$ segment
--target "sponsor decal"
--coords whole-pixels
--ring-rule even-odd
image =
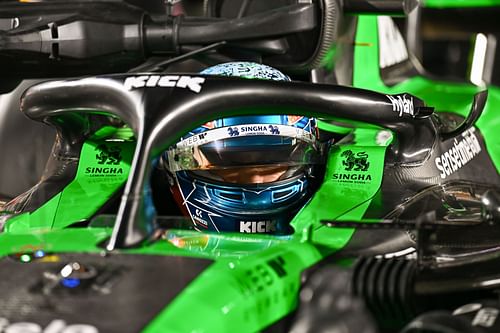
[[[311,133],[301,128],[286,125],[272,124],[247,124],[245,125],[238,125],[218,128],[200,133],[192,135],[184,139],[176,145],[177,148],[181,148],[193,146],[236,137],[265,135],[266,136],[278,135],[283,137],[296,138],[308,142],[312,144],[316,144],[316,138],[313,133]]]
[[[208,222],[204,219],[203,218],[203,211],[197,208],[196,208],[194,214],[191,214],[193,220],[196,224],[200,225],[205,228],[208,228]]]
[[[497,319],[499,313],[499,309],[486,307],[481,309],[480,309],[477,313],[472,322],[472,325],[475,326],[492,327],[495,323]]]
[[[407,98],[405,93],[405,95],[398,95],[396,96],[386,95],[392,104],[393,110],[395,112],[397,112],[399,117],[403,117],[403,114],[407,114],[413,117],[414,117],[414,110],[413,97],[411,97]]]
[[[123,174],[123,170],[122,168],[118,168],[104,167],[103,168],[97,167],[87,167],[85,173],[88,174],[100,174],[104,175],[111,174]]]
[[[398,28],[390,16],[379,16],[377,19],[378,23],[379,51],[379,65],[381,69],[383,69],[397,64],[403,62],[409,58],[409,57],[405,42]]]
[[[288,275],[287,264],[284,257],[279,255],[267,261],[267,265],[260,263],[251,267],[246,270],[242,280],[239,280],[241,291],[244,295],[255,295],[256,292],[260,292],[264,290],[268,287],[277,282]]]
[[[471,303],[463,306],[455,310],[453,313],[454,316],[468,314],[473,312],[477,312],[473,319],[472,324],[474,326],[492,327],[495,323],[497,319],[499,314],[499,310],[495,308],[487,307],[483,308],[481,303]]]
[[[349,171],[349,173],[333,173],[332,179],[340,182],[349,183],[365,183],[369,182],[373,179],[370,174],[366,173],[368,171],[370,164],[368,160],[368,154],[364,151],[355,153],[351,150],[347,150],[341,153],[341,157],[343,157],[342,165],[345,171]],[[357,170],[357,173],[352,172]]]
[[[278,135],[280,134],[280,132],[277,126],[269,125],[269,130],[271,134]]]
[[[345,150],[341,155],[344,159],[342,163],[346,171],[367,171],[369,167],[370,163],[367,161],[368,155],[366,152],[359,152],[356,154],[353,153],[352,150]]]
[[[95,148],[96,153],[95,157],[98,165],[104,165],[101,167],[95,167],[87,166],[84,173],[93,176],[101,176],[116,175],[120,175],[124,173],[122,167],[114,167],[114,165],[119,165],[122,160],[121,148],[116,146],[110,147],[105,144],[101,144]]]
[[[10,29],[14,29],[18,27],[19,27],[20,23],[20,19],[17,17],[13,18],[12,17],[11,22]],[[54,23],[49,23],[49,25],[52,24]]]
[[[183,140],[183,143],[185,143],[185,146],[190,146],[198,144],[198,143],[203,141],[207,135],[207,133],[203,133],[202,131],[202,133],[195,135],[194,135]]]
[[[135,76],[127,77],[124,82],[125,89],[130,90],[146,87],[169,87],[186,88],[196,93],[200,93],[202,86],[206,79],[202,77],[196,77],[184,75],[181,76],[177,75],[142,75],[140,76]]]
[[[268,130],[268,126],[266,125],[243,125],[239,127],[239,129],[242,133],[249,132],[267,132]],[[269,128],[272,128],[272,125],[269,125]]]
[[[64,320],[56,319],[52,320],[45,328],[36,323],[30,322],[20,322],[10,323],[6,318],[0,317],[0,332],[13,333],[98,333],[99,331],[95,326],[83,324],[77,324],[67,325]]]
[[[239,131],[237,127],[228,127],[228,134],[230,137],[239,136]]]
[[[333,179],[343,181],[343,180],[354,181],[371,181],[371,175],[367,174],[368,175],[360,174],[352,174],[338,173],[334,173],[333,175]]]
[[[276,230],[276,221],[268,220],[264,221],[240,221],[239,224],[239,231],[243,233],[266,233],[275,232]]]
[[[264,125],[245,125],[230,127],[227,129],[229,136],[233,137],[241,134],[252,135],[269,134],[276,135],[280,135],[280,130],[278,126],[269,124],[269,125],[262,124]]]
[[[440,172],[440,177],[443,179],[451,175],[463,167],[481,152],[481,147],[475,133],[475,128],[471,128],[463,133],[462,132],[462,137],[459,141],[456,137],[453,142],[453,146],[439,156],[435,158],[435,164]]]
[[[286,276],[287,272],[285,268],[285,261],[283,257],[281,256],[277,256],[276,258],[272,259],[267,262],[270,267],[271,267],[278,277],[282,278]]]
[[[122,158],[121,153],[121,148],[117,147],[108,147],[108,146],[104,144],[100,144],[95,150],[99,152],[100,153],[96,154],[96,159],[98,164],[117,165],[121,162]]]

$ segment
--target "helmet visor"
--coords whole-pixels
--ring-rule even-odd
[[[183,140],[166,152],[168,160],[168,167],[171,172],[194,170],[214,170],[244,168],[252,167],[255,171],[257,167],[264,168],[260,171],[272,173],[272,168],[281,167],[284,171],[290,166],[310,165],[320,163],[319,144],[311,133],[295,127],[283,125],[266,125],[258,124],[259,128],[267,126],[274,126],[274,134],[260,133],[246,135],[240,130],[238,134],[234,135],[234,128],[225,127],[202,133],[190,138]],[[250,129],[252,125],[248,125]]]

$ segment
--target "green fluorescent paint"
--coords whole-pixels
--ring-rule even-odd
[[[328,246],[334,251],[345,246],[352,235],[354,229],[334,228],[328,228],[321,225],[322,220],[342,219],[347,220],[360,220],[382,183],[385,150],[392,140],[376,143],[381,132],[386,133],[388,132],[372,129],[355,129],[352,134],[332,147],[329,153],[325,177],[320,187],[311,200],[296,216],[292,221],[292,225],[296,231],[295,236],[302,239],[312,224],[312,231],[311,236],[314,243]],[[366,170],[361,171],[359,166],[363,162],[367,165]],[[350,165],[349,160],[354,162]]]
[[[213,264],[190,284],[173,302],[153,319],[143,332],[252,332],[259,331],[296,309],[302,271],[321,259],[322,255],[314,245],[285,237],[275,237],[267,235],[255,235],[202,233],[186,230],[169,230],[165,236],[158,240],[139,248],[119,251],[141,255],[153,254],[172,255],[184,255],[204,257],[214,260]],[[6,233],[0,234],[0,255],[16,254],[16,253],[29,255],[40,249],[53,256],[56,261],[58,252],[90,252],[97,253],[104,250],[96,245],[102,243],[111,233],[111,228],[96,228],[74,229],[68,228],[28,234],[18,234]],[[195,307],[197,320],[179,320],[192,312]],[[181,237],[185,242],[178,241]]]
[[[229,233],[220,234],[171,229],[136,248],[116,251],[141,255],[187,256],[211,259],[213,263],[184,290],[144,328],[143,332],[259,332],[296,309],[302,273],[327,255],[340,249],[348,243],[354,230],[350,229],[324,227],[320,220],[360,220],[377,195],[382,181],[386,149],[393,139],[389,131],[364,127],[341,130],[346,136],[330,148],[324,180],[319,189],[292,221],[295,234],[287,236],[252,235]],[[104,138],[118,133],[108,127],[83,145],[82,156],[76,177],[67,188],[35,212],[17,216],[7,222],[7,232],[0,234],[0,256],[14,254],[29,255],[40,249],[47,253],[84,252],[100,253],[104,249],[100,245],[111,235],[111,227],[65,228],[75,222],[93,215],[104,202],[124,184],[134,146],[131,142],[106,142]],[[387,93],[409,92],[424,99],[440,111],[452,111],[466,116],[477,86],[433,81],[420,77],[411,78],[391,87],[384,85],[378,71],[378,44],[375,17],[360,16],[356,39],[354,85]],[[489,152],[499,167],[500,148],[493,131],[499,124],[493,113],[500,100],[500,90],[491,88],[487,107],[478,125],[486,139]],[[322,129],[339,132],[338,126],[324,122]],[[118,145],[121,149],[120,162],[116,163]],[[124,129],[123,138],[131,134]],[[105,149],[98,146],[103,143],[108,145]]]
[[[21,214],[8,219],[4,231],[21,233],[30,230],[40,230],[54,228],[63,228],[76,222],[90,218],[127,180],[135,143],[130,141],[118,142],[109,142],[105,140],[90,141],[89,139],[82,147],[77,173],[75,179],[59,193],[34,212]],[[113,153],[118,155],[113,157]]]
[[[38,250],[42,250],[47,253],[66,252],[99,252],[103,250],[96,245],[111,235],[111,228],[76,228],[74,229],[67,229],[44,231],[36,230],[22,234],[8,233],[5,232],[0,234],[0,256],[4,256],[17,253],[24,254],[32,253]]]
[[[314,264],[326,254],[321,248],[327,248],[328,253],[338,250],[347,244],[352,234],[352,229],[326,228],[319,222],[324,219],[358,220],[363,216],[371,201],[375,199],[382,181],[385,151],[392,140],[392,134],[375,129],[358,128],[332,148],[328,159],[325,178],[321,186],[310,201],[297,215],[292,222],[295,232],[290,240],[282,241],[250,236],[251,241],[233,239],[235,247],[231,243],[229,234],[219,238],[204,234],[199,236],[185,232],[174,231],[170,240],[186,251],[193,251],[197,254],[217,258],[216,262],[183,291],[169,306],[146,327],[145,332],[151,333],[167,329],[173,332],[214,332],[235,331],[248,332],[259,331],[296,308],[296,294],[298,290],[301,269]],[[376,27],[376,20],[366,21],[362,18],[358,34],[359,42],[355,54],[358,64],[354,67],[359,69],[354,77],[355,85],[388,93],[409,92],[423,98],[440,111],[454,111],[467,116],[474,92],[479,91],[476,86],[433,81],[420,77],[412,78],[392,87],[388,87],[382,82],[378,69],[378,55]],[[496,89],[492,88],[488,107],[478,125],[483,132],[492,130],[484,122],[495,121],[490,111],[498,93]],[[279,257],[283,259],[286,276],[280,278],[267,264]],[[177,320],[184,317],[194,308],[198,309],[195,320]],[[366,165],[370,163],[366,171],[356,170],[356,165]],[[360,159],[351,168],[348,157]],[[489,151],[498,149],[498,144],[490,142]],[[323,129],[337,130],[334,124],[331,128],[325,122]],[[285,289],[291,292],[280,295]],[[219,321],[212,318],[225,318]]]
[[[59,202],[61,197],[61,193],[59,193],[42,206],[41,208],[31,213],[25,213],[9,218],[6,223],[4,230],[4,232],[15,233],[21,233],[28,232],[31,230],[41,230],[50,229],[53,223]]]
[[[167,330],[171,332],[254,332],[259,331],[288,314],[297,306],[297,296],[300,286],[300,275],[303,268],[312,265],[322,257],[316,248],[309,243],[303,243],[295,241],[287,241],[263,251],[257,252],[252,255],[230,260],[221,258],[211,266],[180,294],[171,305],[167,308],[148,325],[144,332],[158,332]],[[191,313],[196,308],[196,320],[177,320],[185,317],[187,313]],[[219,317],[223,320],[213,320]]]
[[[128,127],[122,127],[118,128],[111,126],[104,126],[95,132],[91,139],[94,140],[107,140],[111,139],[116,140],[130,141],[133,140],[134,136],[132,129]]]
[[[358,19],[358,26],[355,43],[354,61],[353,86],[377,91],[390,94],[402,93],[406,92],[414,95],[424,100],[426,104],[435,107],[436,112],[453,112],[465,117],[469,114],[474,94],[484,89],[468,83],[462,83],[433,80],[420,76],[410,77],[393,86],[387,86],[380,77],[378,58],[379,57],[377,20],[377,16],[361,15]],[[497,111],[500,107],[500,88],[491,85],[488,89],[488,100],[484,111],[476,125],[480,130],[485,140],[488,151],[496,167],[500,172],[500,144],[496,132],[500,125],[500,118]]]
[[[90,217],[126,182],[130,167],[130,163],[135,145],[133,142],[110,142],[98,141],[96,142],[88,142],[83,146],[77,173],[75,180],[68,186],[64,190],[61,195],[62,197],[57,212],[53,227],[58,228],[64,227],[73,222]],[[112,157],[114,151],[120,158]]]
[[[425,0],[421,2],[423,7],[434,8],[453,8],[474,7],[481,7],[500,6],[500,0]]]
[[[343,134],[347,134],[353,130],[354,129],[350,128],[333,124],[327,121],[324,121],[318,120],[317,124],[320,129],[323,130],[331,132]]]

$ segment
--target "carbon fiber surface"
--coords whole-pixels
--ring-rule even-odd
[[[210,260],[193,258],[146,255],[115,254],[104,256],[95,254],[64,254],[66,255],[49,256],[26,263],[14,257],[0,259],[0,325],[19,325],[14,323],[26,322],[35,324],[46,330],[51,326],[64,325],[77,328],[79,323],[84,325],[80,327],[96,328],[98,332],[138,332],[177,296],[184,288],[210,264]],[[78,286],[64,286],[61,277],[61,269],[70,262],[76,262],[97,273],[92,278],[80,280]]]

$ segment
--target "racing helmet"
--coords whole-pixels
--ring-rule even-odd
[[[320,146],[317,139],[316,119],[297,115],[267,115],[265,116],[246,116],[226,117],[212,121],[192,130],[177,143],[164,153],[163,157],[165,165],[173,179],[171,188],[175,200],[185,214],[190,216],[196,230],[227,232],[286,234],[292,231],[288,223],[309,198],[312,191],[312,177],[314,165],[321,161]],[[290,81],[290,78],[276,69],[265,65],[247,62],[232,62],[217,65],[203,70],[202,74],[225,76],[235,76],[245,78]]]

